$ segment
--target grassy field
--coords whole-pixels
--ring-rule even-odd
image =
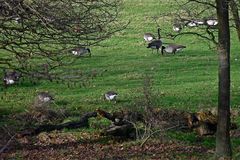
[[[152,17],[156,16],[168,10],[169,5],[158,0],[124,0],[124,5],[121,17],[124,22],[130,21],[129,26],[123,31],[114,35],[109,39],[100,44],[103,46],[91,47],[92,53],[92,58],[80,58],[74,67],[86,71],[90,71],[95,70],[103,73],[90,81],[85,87],[78,85],[70,87],[64,84],[45,82],[39,82],[36,86],[24,81],[21,85],[9,87],[5,94],[1,90],[0,112],[1,116],[23,112],[32,104],[34,97],[38,91],[48,91],[54,94],[56,107],[65,109],[71,112],[77,113],[81,113],[94,110],[98,108],[106,109],[110,111],[114,110],[118,110],[131,105],[137,97],[142,95],[143,82],[146,75],[152,78],[152,87],[159,95],[156,100],[158,107],[181,109],[182,110],[196,111],[213,107],[217,107],[218,83],[218,57],[217,53],[209,49],[208,43],[198,38],[192,36],[182,37],[173,41],[164,38],[165,42],[171,42],[185,45],[188,47],[182,52],[175,55],[158,55],[145,47],[148,45],[144,42],[143,37],[144,32],[152,32],[157,35],[157,26]],[[231,63],[231,108],[240,108],[240,76],[239,72],[240,64],[240,53],[239,55],[240,46],[235,34],[235,30],[232,30]],[[102,98],[103,93],[110,90],[114,90],[119,93],[118,102],[116,104],[105,102]],[[3,117],[0,124],[6,123]],[[159,22],[163,28],[165,24]]]
[[[63,107],[79,111],[83,109],[91,110],[93,108],[112,108],[113,104],[105,103],[101,99],[103,93],[109,90],[116,90],[119,94],[119,100],[122,102],[114,106],[121,107],[126,103],[130,103],[135,97],[140,94],[139,89],[143,88],[143,80],[146,75],[152,77],[154,90],[159,91],[165,95],[159,97],[158,106],[162,107],[195,110],[217,106],[218,70],[218,54],[208,48],[208,43],[191,36],[179,38],[175,42],[167,39],[164,41],[178,43],[188,46],[183,52],[176,55],[167,55],[163,56],[151,53],[151,50],[147,49],[146,44],[143,40],[143,33],[148,32],[156,33],[157,29],[156,23],[152,19],[153,16],[157,16],[165,10],[168,5],[155,0],[143,1],[129,0],[125,0],[122,15],[124,21],[131,20],[128,28],[102,43],[103,47],[92,47],[93,57],[79,59],[75,67],[84,71],[97,70],[95,71],[103,72],[102,75],[95,78],[85,87],[76,86],[68,88],[67,84],[62,84],[43,82],[36,85],[25,83],[19,86],[10,87],[7,91],[6,95],[2,97],[0,104],[1,108],[6,112],[11,113],[24,110],[32,101],[37,91],[49,91],[54,93],[56,101],[65,101],[69,103]],[[240,97],[239,95],[240,91],[239,85],[240,81],[240,76],[238,72],[240,65],[239,45],[234,32],[232,37],[231,70],[231,96],[231,107],[239,107]],[[158,24],[164,27],[164,23]]]

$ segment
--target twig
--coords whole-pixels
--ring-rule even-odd
[[[18,134],[16,134],[12,136],[8,141],[0,150],[0,154],[4,152],[4,150],[8,147],[11,142],[16,136]]]
[[[143,141],[140,146],[142,147],[147,141],[150,137],[159,132],[161,132],[173,129],[179,127],[180,126],[178,123],[178,125],[164,129],[157,130],[148,135]]]

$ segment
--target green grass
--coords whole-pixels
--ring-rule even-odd
[[[71,109],[82,109],[91,110],[95,108],[109,108],[122,106],[122,104],[115,105],[103,102],[100,98],[105,91],[112,90],[119,92],[119,99],[123,102],[131,102],[134,98],[133,92],[137,92],[143,85],[143,79],[146,74],[152,76],[154,81],[153,85],[154,89],[165,93],[165,96],[159,98],[159,106],[168,108],[172,107],[182,109],[197,110],[201,108],[217,106],[218,76],[218,57],[216,53],[208,48],[207,42],[200,41],[199,39],[191,36],[183,37],[175,42],[187,45],[187,49],[181,53],[176,55],[168,55],[164,56],[152,54],[150,50],[146,48],[146,44],[143,40],[143,33],[151,31],[156,33],[157,27],[151,17],[157,16],[170,6],[165,3],[161,3],[157,0],[142,1],[131,0],[125,0],[122,15],[122,21],[131,21],[127,29],[112,36],[112,38],[105,41],[101,44],[108,47],[92,47],[93,57],[87,58],[79,59],[74,67],[83,70],[93,70],[102,71],[106,70],[102,75],[92,80],[88,86],[84,87],[76,86],[68,88],[66,84],[61,84],[46,82],[41,82],[35,86],[25,82],[18,86],[14,86],[7,89],[7,93],[3,96],[3,91],[0,92],[2,99],[0,103],[1,109],[1,113],[12,113],[22,111],[31,104],[37,91],[47,90],[55,94],[56,101],[63,101],[68,103],[64,107]],[[239,46],[234,30],[232,38],[231,69],[232,82],[231,87],[231,107],[239,107],[239,103],[240,99],[239,95],[240,91],[239,85],[240,77],[238,70],[240,66],[240,55],[238,54]],[[166,40],[169,43],[174,41]]]
[[[161,3],[156,0],[145,1],[125,0],[122,15],[122,21],[130,21],[128,28],[121,32],[114,35],[109,39],[102,43],[105,47],[92,47],[93,57],[87,58],[79,59],[74,67],[83,70],[93,70],[102,71],[106,70],[103,75],[96,78],[91,81],[90,85],[83,87],[78,86],[70,88],[65,84],[42,82],[35,86],[25,83],[19,86],[10,87],[0,103],[1,109],[3,113],[12,113],[22,111],[31,104],[33,98],[37,91],[47,90],[54,93],[57,101],[64,101],[68,102],[64,107],[74,110],[80,110],[82,109],[91,110],[95,108],[118,108],[123,104],[112,105],[114,104],[105,103],[100,99],[105,91],[112,90],[119,92],[119,98],[124,102],[131,102],[134,98],[133,92],[137,92],[143,85],[143,79],[146,74],[152,76],[154,81],[153,85],[154,89],[165,93],[165,97],[160,97],[159,106],[168,108],[172,107],[181,109],[196,110],[203,108],[217,106],[218,73],[218,58],[216,53],[208,48],[207,42],[204,42],[195,37],[187,36],[176,40],[176,43],[187,45],[187,49],[181,53],[174,56],[170,55],[163,56],[151,53],[150,49],[147,49],[142,37],[144,32],[156,32],[157,26],[151,17],[157,16],[170,6],[165,3]],[[240,98],[239,95],[240,89],[238,86],[240,79],[238,71],[240,64],[240,57],[238,53],[239,46],[234,32],[232,39],[231,69],[232,77],[231,94],[232,96],[231,107],[238,107]],[[160,23],[160,25],[164,27],[164,23]],[[168,43],[174,41],[166,40]],[[3,95],[3,91],[1,91],[0,95]]]
[[[176,39],[174,43],[178,43],[188,46],[183,52],[175,55],[163,55],[152,54],[150,50],[146,48],[146,44],[143,39],[144,32],[151,32],[156,33],[157,26],[151,17],[157,16],[171,7],[165,3],[158,0],[124,0],[124,5],[120,20],[125,21],[130,21],[129,26],[123,31],[114,35],[109,39],[100,44],[106,47],[95,46],[91,47],[92,53],[92,58],[87,58],[79,59],[74,67],[83,70],[92,71],[90,70],[104,71],[101,76],[94,78],[85,88],[78,85],[69,88],[66,84],[62,84],[46,82],[40,82],[36,85],[32,85],[26,82],[20,85],[9,87],[5,94],[1,89],[0,94],[2,98],[0,102],[0,117],[1,121],[0,125],[6,123],[4,117],[7,115],[25,111],[29,107],[33,101],[37,91],[47,91],[52,92],[55,96],[57,106],[64,108],[73,113],[82,113],[86,111],[92,111],[98,108],[106,109],[110,111],[117,110],[132,103],[136,97],[142,94],[141,92],[145,75],[152,76],[154,90],[164,93],[164,96],[159,96],[157,102],[159,107],[172,108],[193,111],[217,106],[218,86],[218,54],[208,48],[208,42],[204,42],[193,36],[189,36]],[[240,64],[240,53],[239,55],[240,46],[235,34],[235,30],[232,30],[231,63],[231,107],[235,108],[239,108],[240,104],[240,76],[239,72]],[[102,94],[109,90],[116,90],[119,94],[119,103],[115,104],[103,101]],[[214,145],[208,141],[210,143],[205,146]],[[165,42],[173,42],[170,39]],[[164,22],[159,25],[164,26]],[[97,126],[97,122],[93,122]]]

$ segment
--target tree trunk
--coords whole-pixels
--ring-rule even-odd
[[[233,16],[236,29],[238,36],[239,42],[240,40],[240,19],[238,11],[238,6],[236,5],[238,5],[235,0],[230,0],[230,5],[231,11]]]
[[[217,14],[219,25],[218,37],[219,43],[218,49],[219,57],[219,84],[218,107],[218,122],[217,126],[216,143],[216,159],[221,158],[225,159],[231,158],[232,154],[231,144],[229,130],[230,132],[230,39],[229,18],[229,14],[228,1],[226,0],[216,0],[217,8]]]

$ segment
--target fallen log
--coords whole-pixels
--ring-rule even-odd
[[[115,112],[112,114],[103,110],[99,109],[97,109],[98,114],[105,118],[106,118],[113,122],[108,128],[104,129],[101,135],[117,137],[123,139],[129,138],[131,139],[135,139],[136,137],[136,129],[133,124],[128,118],[132,118],[137,119],[140,117],[136,117],[134,116],[139,116],[138,114],[134,114],[131,112]],[[132,117],[133,116],[135,117]]]
[[[138,121],[142,121],[143,123],[143,115],[137,112],[125,111],[113,112],[112,114],[103,110],[99,109],[96,110],[99,115],[103,117],[108,119],[114,123],[114,125],[122,125],[128,123],[134,123]]]
[[[42,132],[49,132],[55,130],[61,130],[65,128],[70,129],[80,128],[84,127],[88,127],[89,126],[88,119],[92,117],[97,117],[97,112],[91,112],[84,114],[80,119],[79,121],[68,122],[61,124],[53,125],[51,124],[41,125],[35,128],[27,129],[21,132],[18,136],[18,137],[31,136],[36,135]]]

